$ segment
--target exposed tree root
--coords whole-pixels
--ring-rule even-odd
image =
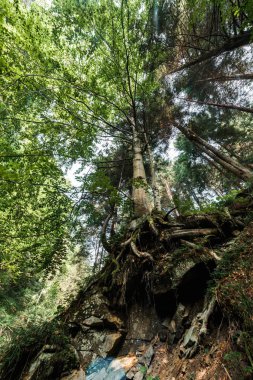
[[[216,228],[205,228],[201,229],[188,229],[172,231],[168,230],[163,233],[162,236],[162,240],[172,239],[186,237],[192,237],[205,236],[209,235],[210,237],[211,235],[213,236],[218,234],[218,229]]]
[[[127,240],[121,243],[121,247],[125,247],[131,243],[132,239],[132,234]]]
[[[209,249],[205,247],[198,247],[200,246],[196,244],[185,240],[181,239],[181,243],[182,243],[187,246],[197,251],[198,252],[203,253],[209,255],[217,261],[219,261],[222,259],[211,249]]]
[[[159,235],[159,231],[156,227],[154,221],[155,220],[151,217],[148,218],[149,225],[151,229],[154,234],[154,235],[158,237]]]
[[[181,356],[187,358],[192,358],[196,354],[199,349],[202,339],[207,335],[208,329],[207,327],[209,319],[213,312],[216,304],[216,300],[214,296],[208,303],[207,298],[206,299],[205,304],[202,312],[198,314],[193,320],[189,329],[185,333],[181,347]]]
[[[150,261],[154,261],[154,258],[147,252],[142,252],[137,249],[136,244],[132,241],[130,244],[131,248],[133,252],[137,257],[141,258],[141,257],[149,259]]]

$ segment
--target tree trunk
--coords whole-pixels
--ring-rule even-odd
[[[194,99],[186,98],[182,98],[178,97],[178,99],[193,103],[194,103],[202,105],[213,106],[218,108],[227,109],[231,109],[249,113],[253,114],[253,108],[241,106],[237,106],[232,104],[223,104],[206,101],[192,100]]]
[[[139,137],[135,125],[132,126],[133,132],[133,187],[132,194],[134,206],[134,212],[137,217],[140,217],[147,214],[151,211],[151,207],[146,188],[147,184],[146,176],[143,161],[140,138]]]
[[[204,62],[210,59],[215,58],[219,56],[223,53],[234,50],[235,49],[248,44],[251,42],[251,37],[252,31],[246,31],[244,33],[229,39],[224,45],[216,49],[214,49],[194,60],[190,62],[184,64],[168,73],[168,74],[172,74],[191,67]]]
[[[177,124],[176,123],[176,128],[178,129],[191,141],[201,150],[214,160],[216,162],[229,171],[241,179],[247,181],[252,178],[253,173],[248,169],[232,158],[227,156],[198,136],[188,128],[187,129]]]
[[[204,79],[197,80],[196,82],[200,82],[215,81],[223,82],[226,81],[243,80],[252,80],[253,78],[253,73],[246,73],[244,74],[224,75],[213,77],[211,77]]]
[[[161,210],[161,202],[158,185],[157,184],[157,176],[155,166],[155,162],[153,153],[146,134],[144,131],[145,141],[147,146],[147,150],[149,158],[149,163],[151,178],[151,184],[154,202],[154,208],[159,211]]]
[[[165,190],[169,201],[170,201],[171,205],[171,207],[175,208],[175,205],[172,192],[169,184],[167,180],[166,179],[162,179],[162,181],[164,185]],[[173,211],[175,216],[178,217],[180,215],[176,207]]]

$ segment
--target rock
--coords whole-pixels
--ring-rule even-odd
[[[31,364],[27,372],[24,377],[24,380],[30,380],[55,378],[59,378],[62,373],[67,370],[71,371],[79,367],[79,360],[78,353],[72,345],[68,345],[62,348],[58,346],[52,345],[45,345],[38,354],[34,361]]]
[[[143,380],[144,378],[144,374],[143,373],[138,371],[135,375],[133,379],[134,380]]]
[[[190,259],[188,260],[186,260],[179,262],[177,266],[173,268],[174,272],[173,286],[176,287],[178,286],[182,279],[185,274],[196,265],[195,261]]]
[[[157,333],[160,328],[160,322],[155,311],[151,306],[146,305],[142,305],[134,304],[129,313],[128,326],[128,333],[126,339],[129,340],[139,340],[139,346],[142,341],[151,341],[152,339]]]
[[[91,317],[95,316],[100,319],[103,319],[103,316],[108,314],[110,312],[108,308],[109,303],[107,298],[101,293],[96,291],[90,293],[86,295],[85,299],[82,301],[81,306],[76,307],[76,308],[77,309],[72,311],[72,318],[68,321],[71,323],[83,324],[85,320],[89,319]]]
[[[133,370],[129,370],[131,371],[127,372],[127,379],[133,380],[132,379],[134,378],[135,372]]]
[[[86,333],[79,332],[75,338],[75,342],[77,350],[82,356],[82,364],[88,364],[91,359],[91,356],[94,354],[104,358],[108,356],[114,355],[118,348],[122,340],[123,336],[120,332],[113,332],[106,330],[97,331],[91,330]]]
[[[147,367],[149,366],[151,362],[154,355],[154,350],[152,345],[150,345],[147,349],[143,355],[139,360],[139,363],[145,365]]]
[[[94,316],[92,316],[88,318],[83,321],[83,324],[90,327],[94,327],[103,326],[103,320],[101,320],[101,319]]]
[[[131,369],[136,365],[138,361],[136,356],[134,355],[126,355],[128,356],[121,357],[117,357],[116,361],[120,364],[121,368],[123,368],[125,372],[127,372]]]
[[[119,329],[123,328],[124,324],[124,322],[119,317],[114,314],[109,313],[103,316],[105,317],[103,318],[105,323],[108,324],[115,326],[118,330]]]
[[[108,356],[113,355],[118,346],[121,341],[122,337],[122,334],[118,332],[114,332],[116,333],[112,333],[105,336],[105,338],[104,342],[99,349],[99,352],[100,356],[104,357]]]

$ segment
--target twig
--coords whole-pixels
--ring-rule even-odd
[[[229,379],[230,380],[232,380],[232,378],[229,373],[224,364],[222,362],[222,367],[223,367]]]

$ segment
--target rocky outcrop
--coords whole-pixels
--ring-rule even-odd
[[[214,372],[218,373],[217,379],[228,379],[230,374],[222,358],[228,349],[228,336],[231,332],[227,325],[228,321],[222,313],[218,304],[219,298],[207,291],[212,274],[218,272],[226,262],[226,251],[240,242],[239,226],[241,229],[243,222],[234,222],[230,214],[225,216],[198,216],[185,218],[184,227],[189,233],[186,241],[177,236],[182,233],[182,225],[171,227],[171,223],[161,221],[160,216],[152,226],[153,236],[146,234],[151,221],[145,221],[137,227],[139,235],[138,246],[136,237],[134,241],[136,252],[131,252],[128,239],[117,257],[111,260],[88,288],[80,293],[67,310],[59,317],[64,326],[68,343],[62,346],[47,344],[40,349],[26,367],[21,378],[25,380],[84,380],[138,380],[151,379],[170,380],[185,379],[206,380],[214,378]],[[203,229],[217,229],[206,236],[194,235],[190,231],[189,225],[198,226],[201,222]],[[251,233],[242,232],[243,240]],[[142,255],[147,250],[150,255]]]
[[[111,299],[107,288],[103,293],[99,287],[92,288],[79,299],[74,302],[65,314],[61,317],[68,328],[68,333],[71,338],[71,343],[65,347],[44,346],[36,356],[23,377],[23,380],[48,379],[58,379],[71,380],[84,379],[86,374],[86,380],[100,380],[107,379],[118,380],[125,379],[142,380],[153,371],[153,359],[161,347],[172,347],[181,342],[181,355],[188,356],[183,353],[183,348],[187,350],[194,338],[193,327],[195,323],[194,315],[202,310],[204,302],[204,292],[198,292],[188,300],[184,293],[194,291],[196,284],[199,280],[204,289],[210,276],[210,271],[213,267],[213,263],[208,261],[204,264],[189,261],[183,268],[181,263],[171,271],[167,285],[160,288],[148,280],[140,289],[136,288],[132,290],[132,300],[130,301],[128,296],[128,304],[123,307],[115,305],[115,297]],[[198,345],[197,337],[194,342],[194,350]],[[62,358],[62,364],[56,359],[60,357]],[[158,266],[153,271],[158,274]]]

